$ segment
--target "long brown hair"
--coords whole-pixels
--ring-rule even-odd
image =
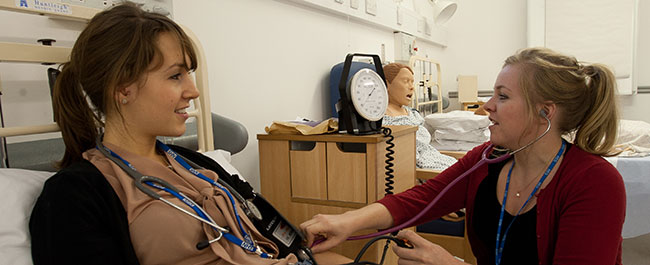
[[[157,44],[159,33],[167,32],[176,36],[183,50],[183,57],[188,56],[191,64],[184,67],[193,70],[197,68],[196,55],[189,38],[177,24],[163,15],[144,11],[134,4],[127,2],[101,12],[94,16],[75,42],[70,57],[70,61],[64,64],[55,84],[53,95],[53,106],[55,118],[61,130],[66,149],[63,157],[58,166],[65,167],[82,159],[82,153],[95,146],[95,141],[104,125],[103,118],[108,108],[113,108],[121,115],[118,104],[115,100],[116,89],[135,83],[145,74],[152,69],[156,69],[160,65],[152,65],[155,59],[162,56]]]
[[[574,57],[563,55],[546,48],[527,48],[506,59],[504,65],[516,65],[522,67],[522,73],[519,82],[528,105],[528,114],[531,118],[539,113],[534,107],[538,104],[549,101],[555,103],[562,112],[559,122],[559,128],[562,133],[575,133],[574,144],[586,151],[596,155],[609,156],[614,155],[612,148],[615,144],[618,127],[618,109],[616,101],[616,87],[615,76],[607,66],[600,64],[588,64],[579,62]]]

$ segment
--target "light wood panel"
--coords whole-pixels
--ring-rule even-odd
[[[305,198],[326,200],[328,196],[327,189],[327,166],[320,161],[325,161],[326,153],[326,144],[322,142],[317,142],[312,150],[291,150],[290,152],[291,190],[292,198]]]
[[[366,191],[367,187],[366,168],[366,153],[343,152],[337,145],[337,143],[327,142],[327,185],[328,195],[326,199],[336,201],[343,201],[361,203],[366,203]]]
[[[446,155],[451,156],[457,159],[461,159],[467,152],[465,151],[440,151],[441,153]]]
[[[464,237],[452,236],[435,234],[425,233],[418,233],[419,235],[428,240],[439,245],[448,251],[453,255],[458,257],[462,259],[467,263],[472,264],[477,264],[476,259],[473,254],[467,238],[466,232]]]
[[[260,176],[275,176],[272,178],[260,178],[261,192],[268,201],[272,202],[278,211],[286,215],[290,214],[290,192],[291,188],[290,183],[290,166],[288,153],[289,151],[289,143],[286,141],[259,141],[260,165]],[[299,223],[291,222],[295,224]]]
[[[425,181],[431,179],[435,177],[439,174],[441,173],[441,171],[429,169],[417,169],[416,172],[416,178]]]
[[[311,135],[279,134],[257,134],[257,140],[275,140],[308,141],[334,142],[359,143],[377,143],[384,142],[386,139],[381,134],[363,135],[342,134],[336,133],[331,134]],[[409,134],[418,129],[416,128],[418,127],[405,125],[395,125],[387,127],[392,128],[392,134],[394,137],[398,137]]]
[[[47,63],[63,63],[69,61],[69,56],[71,52],[71,48],[65,47],[59,47],[40,45],[30,44],[14,43],[0,42],[0,61],[7,62]]]

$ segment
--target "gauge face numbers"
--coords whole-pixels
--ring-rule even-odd
[[[362,117],[370,121],[376,121],[382,118],[384,115],[388,105],[388,96],[385,84],[379,75],[370,69],[365,68],[358,71],[351,80],[349,88],[350,97],[355,108]]]

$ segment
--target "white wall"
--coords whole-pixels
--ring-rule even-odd
[[[637,32],[637,53],[636,62],[638,71],[637,72],[637,80],[638,86],[650,86],[650,1],[644,0],[638,2],[637,25],[638,34]],[[643,112],[646,113],[650,113],[650,112]]]
[[[356,22],[321,11],[299,6],[290,1],[250,0],[205,0],[174,1],[175,19],[193,30],[199,37],[207,54],[213,111],[242,122],[249,130],[249,143],[245,150],[233,157],[233,164],[259,189],[258,150],[256,136],[275,120],[286,120],[301,116],[316,119],[326,119],[330,111],[328,77],[330,68],[343,60],[346,54],[351,52],[380,53],[381,43],[386,45],[386,60],[393,61],[394,43],[392,32]],[[490,90],[505,58],[526,45],[526,0],[483,1],[458,0],[458,10],[446,25],[449,33],[448,47],[444,48],[419,41],[420,55],[436,59],[442,64],[444,94],[456,89],[455,77],[460,74],[477,74],[480,90]],[[45,75],[39,76],[44,66],[32,66],[28,69],[21,65],[0,63],[0,78],[4,87],[2,100],[5,117],[8,125],[18,125],[25,121],[50,120],[51,114]],[[54,45],[70,46],[83,24],[0,11],[0,25],[16,25],[3,28],[0,40],[21,39],[30,42],[43,37],[53,37],[61,40]],[[650,55],[650,41],[650,22],[646,16],[639,15],[639,85],[649,85]],[[650,121],[646,113],[650,113],[650,94],[621,97],[623,118]],[[650,3],[640,0],[640,14],[650,14]],[[33,106],[36,110],[25,110],[26,105]],[[458,108],[457,102],[452,100],[452,108]]]
[[[393,33],[322,11],[297,5],[288,1],[250,0],[225,0],[219,1],[201,0],[193,1],[193,5],[179,5],[180,1],[174,1],[174,12],[175,20],[191,28],[199,37],[204,47],[209,65],[212,106],[213,111],[242,122],[249,130],[249,144],[243,152],[234,156],[233,163],[253,184],[254,188],[259,188],[258,148],[256,136],[275,120],[287,120],[300,116],[323,120],[329,116],[329,72],[332,66],[343,61],[347,53],[358,52],[380,54],[381,44],[386,45],[386,59],[392,62],[394,52]],[[492,2],[460,0],[457,13],[447,24],[449,31],[449,43],[447,49],[419,41],[420,56],[428,56],[441,62],[442,66],[444,91],[455,90],[456,83],[455,78],[458,74],[478,74],[480,89],[490,89],[505,57],[525,46],[526,1],[514,0]]]

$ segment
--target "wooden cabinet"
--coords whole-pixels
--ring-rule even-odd
[[[261,192],[293,225],[298,225],[319,213],[336,214],[363,207],[383,197],[385,193],[385,174],[387,138],[380,134],[360,136],[344,134],[306,135],[276,135],[258,134],[260,160]],[[401,192],[415,185],[415,133],[418,127],[410,126],[390,126],[394,140],[394,193]],[[332,250],[351,258],[355,257],[367,240],[345,242]],[[366,252],[363,260],[378,262],[381,258],[384,242],[379,242]],[[388,250],[386,264],[396,264],[392,251]],[[362,231],[363,235],[375,231]]]

